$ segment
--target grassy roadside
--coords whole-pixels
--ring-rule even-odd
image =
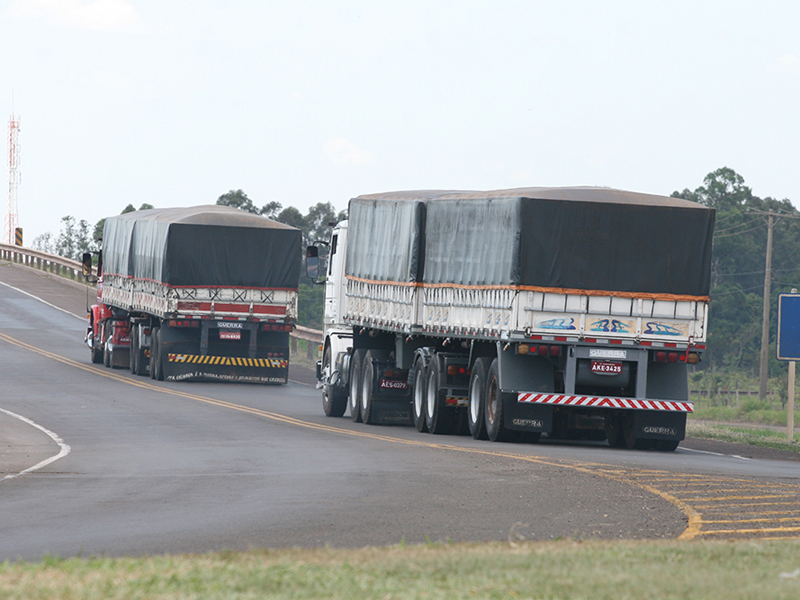
[[[800,453],[800,430],[795,431],[792,444],[788,442],[786,429],[760,427],[754,424],[744,423],[717,423],[694,419],[690,417],[687,423],[687,437],[716,440],[750,445]]]
[[[47,559],[39,563],[0,564],[0,598],[33,600],[56,598],[75,600],[115,599],[188,599],[325,598],[340,599],[379,598],[560,598],[596,600],[698,598],[709,600],[739,598],[800,598],[800,540],[760,542],[605,542],[564,540],[555,542],[528,544],[441,544],[348,550],[260,550],[238,553],[229,552],[192,556],[163,556],[140,558]]]

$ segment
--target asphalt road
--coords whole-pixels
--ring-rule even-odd
[[[38,559],[46,555],[131,555],[261,547],[318,546],[350,547],[446,540],[539,540],[573,536],[578,538],[773,537],[800,535],[800,464],[791,456],[688,439],[675,453],[624,451],[599,443],[512,445],[419,434],[414,428],[369,426],[325,417],[307,370],[292,369],[288,386],[159,382],[91,364],[84,344],[86,290],[80,285],[16,266],[0,265],[0,559]]]

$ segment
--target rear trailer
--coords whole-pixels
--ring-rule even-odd
[[[529,188],[491,192],[402,192],[359,197],[350,201],[349,220],[335,229],[326,288],[326,340],[319,374],[326,399],[348,397],[352,417],[370,422],[385,422],[369,403],[390,401],[374,375],[377,356],[407,384],[392,411],[394,421],[401,406],[419,430],[436,433],[465,432],[495,440],[537,439],[541,435],[608,440],[613,445],[673,450],[685,435],[686,414],[692,410],[687,384],[688,366],[699,362],[705,346],[714,210],[684,200],[601,188]]]
[[[298,229],[221,205],[175,209],[156,209],[107,218],[105,225],[102,280],[98,288],[98,307],[106,307],[129,325],[128,364],[134,373],[173,381],[192,380],[284,383],[288,380],[289,336],[297,317],[297,289],[299,281],[301,233]],[[94,307],[102,325],[104,309]]]

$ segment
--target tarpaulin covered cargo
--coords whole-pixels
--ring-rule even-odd
[[[640,294],[667,294],[706,297],[709,292],[714,210],[682,199],[594,187],[526,188],[481,192],[421,191],[362,196],[351,201],[351,216],[359,220],[350,225],[351,240],[347,261],[368,253],[376,268],[360,270],[364,275],[348,271],[348,275],[387,281],[417,281],[430,285],[493,286],[516,286],[556,290],[585,290],[591,292],[620,292]],[[385,219],[401,220],[402,207],[415,203],[426,205],[415,209],[416,220],[410,228]],[[399,266],[413,263],[408,258],[416,255],[416,271],[392,272],[392,251]],[[353,236],[365,228],[372,233],[352,243]]]
[[[292,227],[230,207],[210,205],[184,208],[155,209],[133,212],[106,218],[103,241],[104,272],[108,274],[154,281],[173,287],[240,287],[298,289],[301,253],[301,231]]]
[[[388,281],[402,283],[413,283],[418,281],[422,271],[422,245],[424,233],[425,206],[423,198],[417,197],[407,198],[386,194],[373,196],[362,196],[351,200],[349,206],[349,236],[346,260],[346,275],[356,278],[375,281]]]

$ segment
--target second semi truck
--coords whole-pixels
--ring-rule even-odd
[[[159,379],[286,383],[288,375],[289,335],[297,319],[297,299],[301,254],[301,231],[292,227],[230,207],[214,206],[144,210],[107,218],[98,268],[98,302],[90,308],[87,342],[93,362],[112,367],[129,367],[133,373]],[[91,272],[91,255],[84,255],[84,270]]]

